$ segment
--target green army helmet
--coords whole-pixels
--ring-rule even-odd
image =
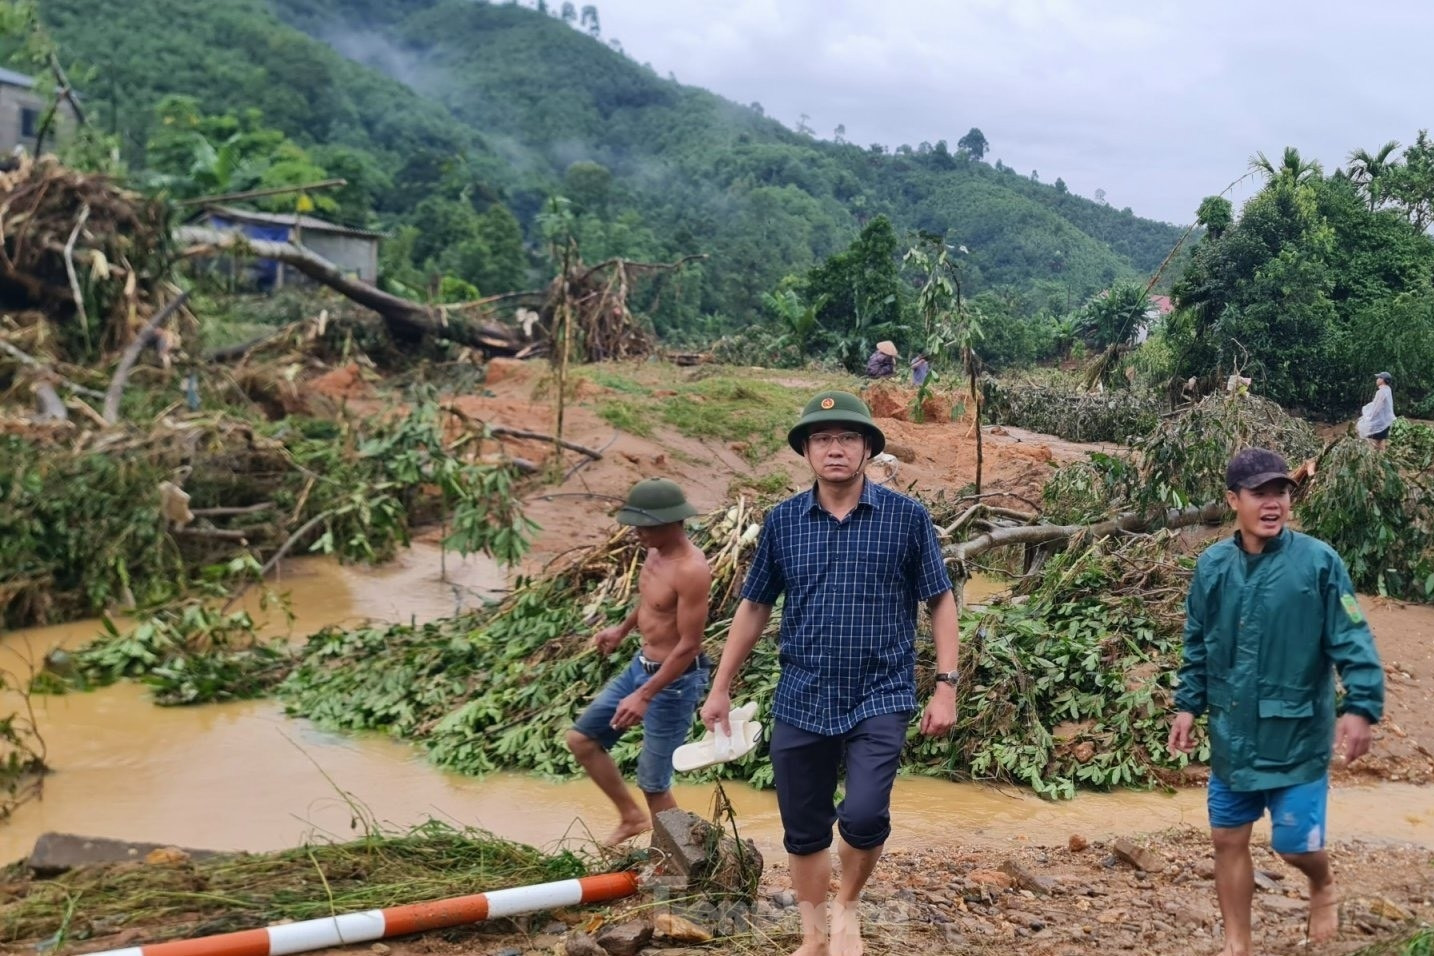
[[[857,395],[837,390],[822,392],[812,398],[803,409],[802,416],[788,434],[789,445],[799,454],[805,454],[804,446],[808,430],[814,426],[829,424],[849,424],[866,433],[870,446],[870,452],[872,456],[882,453],[885,445],[885,437],[873,420],[867,405]]]
[[[616,519],[620,524],[637,527],[652,527],[679,522],[696,514],[697,510],[688,503],[682,490],[675,482],[660,478],[653,478],[637,482],[630,491],[623,507],[617,512]]]

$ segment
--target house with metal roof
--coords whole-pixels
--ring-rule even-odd
[[[11,70],[0,68],[0,154],[10,154],[20,145],[33,154],[36,150],[38,135],[46,113],[50,107],[49,98],[36,92],[36,78]],[[66,130],[74,127],[76,119],[73,104],[62,98],[57,105],[54,126],[47,135],[46,142],[52,145]]]
[[[215,205],[206,207],[194,224],[225,231],[237,231],[252,239],[291,243],[304,247],[332,263],[343,273],[373,284],[378,277],[378,251],[382,233],[345,226],[302,213],[272,213]],[[258,260],[255,278],[262,289],[280,288],[300,277],[293,269],[273,260]]]

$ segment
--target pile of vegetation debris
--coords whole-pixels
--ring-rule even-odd
[[[447,546],[463,553],[483,551],[508,562],[523,554],[531,530],[510,493],[517,474],[511,462],[496,456],[485,423],[447,412],[432,396],[414,402],[403,414],[333,421],[295,418],[269,424],[226,413],[161,414],[146,430],[89,431],[65,441],[40,441],[16,435],[0,436],[0,482],[8,506],[0,514],[0,623],[18,627],[70,619],[119,607],[151,609],[226,582],[232,573],[245,577],[299,548],[335,554],[346,560],[382,561],[408,542],[410,526],[442,520],[450,524]]]
[[[31,346],[33,353],[79,365],[126,346],[154,312],[178,291],[168,284],[173,263],[168,206],[123,189],[108,178],[71,170],[49,155],[35,160],[23,153],[14,162],[14,168],[0,174],[0,228],[4,238],[0,253],[0,308],[8,314],[5,338],[17,347]]]
[[[1160,396],[1148,390],[1122,389],[1095,392],[1078,386],[1073,382],[1008,381],[987,377],[982,379],[983,409],[989,421],[1056,436],[1070,441],[1127,443],[1136,437],[1151,432],[1165,408]]]

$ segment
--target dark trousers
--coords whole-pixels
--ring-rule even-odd
[[[864,850],[881,846],[890,834],[890,798],[910,717],[907,713],[881,715],[863,720],[845,734],[828,736],[810,733],[779,721],[774,722],[770,748],[786,850],[793,855],[807,855],[825,850],[832,844],[832,825],[835,821],[842,838],[853,848]],[[833,803],[842,762],[846,765],[845,796],[839,805]]]

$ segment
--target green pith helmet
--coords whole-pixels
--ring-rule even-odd
[[[617,512],[616,519],[620,524],[638,527],[652,527],[679,522],[698,513],[687,501],[679,485],[667,479],[654,478],[641,481],[633,486],[623,507]]]
[[[874,456],[881,453],[885,444],[885,436],[874,423],[867,405],[857,396],[846,392],[833,390],[820,393],[812,398],[804,408],[801,418],[789,432],[788,438],[789,444],[798,454],[804,454],[805,438],[810,427],[828,424],[851,424],[867,434],[870,446],[870,454]]]

